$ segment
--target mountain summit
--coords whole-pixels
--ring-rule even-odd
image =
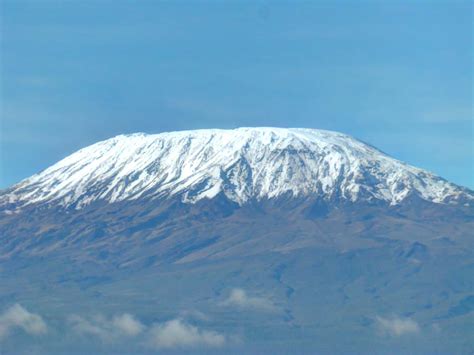
[[[143,346],[156,331],[174,339],[176,333],[218,340],[223,354],[272,354],[301,352],[314,353],[403,353],[419,349],[421,353],[469,353],[472,349],[473,282],[474,238],[474,193],[425,171],[407,165],[358,140],[336,132],[309,129],[241,128],[233,130],[197,130],[150,135],[142,134],[122,135],[84,148],[38,174],[0,193],[0,306],[15,303],[41,310],[55,328],[40,340],[50,354],[70,353],[70,348],[86,355],[106,348],[109,339],[118,341],[109,353],[143,353]],[[0,339],[2,322],[9,322],[10,312],[0,316]],[[192,354],[210,353],[201,347]],[[32,344],[29,338],[14,344]],[[108,336],[117,327],[117,337]],[[123,332],[131,326],[138,331]],[[75,338],[76,330],[85,330]]]
[[[430,202],[471,205],[474,198],[473,193],[428,172],[408,165],[389,156],[369,145],[344,134],[323,130],[292,128],[239,128],[232,130],[220,130],[216,129],[172,132],[153,135],[141,134],[121,135],[92,145],[78,151],[40,173],[29,178],[14,186],[0,195],[0,205],[9,211],[33,204],[52,204],[79,209],[96,201],[113,202],[142,199],[158,199],[178,197],[185,203],[194,203],[203,199],[211,199],[221,194],[240,205],[253,201],[285,197],[312,198],[328,201],[369,202],[381,202],[396,206],[409,197],[415,196]]]

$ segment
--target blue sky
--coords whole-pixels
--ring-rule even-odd
[[[397,158],[434,172],[456,183],[474,188],[472,85],[472,3],[468,1],[351,1],[278,2],[260,1],[233,2],[89,1],[42,1],[2,0],[1,80],[2,84],[0,145],[1,151],[0,188],[6,187],[45,168],[82,147],[118,134],[143,131],[149,133],[196,128],[254,126],[312,127],[341,131],[366,141]]]

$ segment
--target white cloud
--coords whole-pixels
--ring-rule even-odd
[[[247,295],[246,291],[240,288],[236,288],[231,290],[229,297],[221,304],[227,306],[236,306],[242,308],[248,308],[266,311],[275,311],[276,309],[275,305],[269,300],[265,298],[261,297],[251,296]]]
[[[377,316],[376,318],[378,329],[384,334],[394,336],[399,336],[418,333],[421,330],[417,322],[409,318],[403,319],[395,316],[390,318],[385,318]]]
[[[138,336],[148,341],[144,344],[156,349],[165,348],[218,347],[224,345],[226,341],[226,337],[214,331],[204,330],[188,323],[180,318],[161,323],[156,323],[149,327],[145,326],[131,314],[126,313],[107,318],[102,315],[98,315],[87,317],[76,315],[72,315],[67,319],[71,328],[76,334],[95,337],[106,343],[118,342],[124,338],[136,339]],[[201,317],[205,317],[201,312],[191,312]]]
[[[119,330],[126,335],[131,336],[135,336],[141,333],[145,329],[144,325],[137,320],[130,314],[121,314],[123,315],[113,317],[112,323],[115,328]]]
[[[123,336],[133,337],[141,333],[145,330],[145,326],[131,315],[126,313],[113,317],[109,319],[101,315],[97,315],[89,318],[85,318],[77,315],[73,315],[69,317],[69,323],[75,332],[82,335],[92,335],[97,337],[104,341],[109,342],[118,339]]]
[[[97,338],[106,343],[115,342],[125,338],[135,338],[142,336],[148,339],[148,345],[156,349],[169,348],[218,347],[225,345],[227,337],[215,331],[201,329],[179,318],[162,323],[155,323],[151,327],[147,327],[132,315],[127,313],[107,317],[100,314],[92,316],[71,315],[66,319],[70,330],[79,335]],[[42,335],[48,333],[48,327],[40,315],[31,313],[20,305],[15,304],[0,315],[0,340],[5,337],[14,329],[18,328],[32,335]],[[188,312],[182,314],[192,315],[192,319],[209,320],[204,314],[198,311]]]
[[[71,315],[68,320],[74,332],[83,335],[93,335],[98,337],[104,340],[110,340],[110,335],[107,329],[102,326],[104,320],[96,317],[92,318],[94,319],[89,320],[77,315]]]
[[[226,340],[225,336],[213,331],[202,330],[179,319],[175,319],[161,324],[155,324],[150,330],[149,335],[150,337],[149,342],[152,347],[157,348],[186,348],[203,346],[214,347],[224,346]]]
[[[7,336],[13,328],[21,328],[27,333],[31,335],[41,335],[46,334],[48,330],[47,326],[42,317],[36,314],[31,313],[19,304],[15,304],[9,308],[2,314],[0,316],[0,339]]]

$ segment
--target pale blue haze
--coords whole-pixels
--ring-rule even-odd
[[[118,134],[142,131],[153,133],[172,130],[218,127],[259,126],[307,127],[341,131],[368,142],[397,158],[434,172],[456,183],[473,188],[472,53],[472,3],[468,1],[375,1],[253,2],[63,1],[39,1],[3,0],[1,4],[2,37],[1,164],[0,187],[6,187],[43,169],[80,148]]]

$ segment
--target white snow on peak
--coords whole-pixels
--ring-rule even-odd
[[[21,206],[30,204],[55,202],[61,205],[80,208],[94,201],[101,200],[109,202],[137,199],[142,197],[159,198],[179,197],[184,202],[193,203],[204,198],[212,198],[221,193],[241,205],[250,200],[269,199],[285,195],[303,197],[338,198],[352,201],[365,200],[381,200],[396,205],[413,193],[426,200],[438,203],[471,203],[474,199],[473,192],[455,185],[428,172],[408,165],[392,158],[371,146],[344,134],[330,131],[310,129],[262,128],[239,128],[232,130],[212,129],[174,132],[151,135],[141,133],[128,135],[121,135],[86,147],[60,161],[42,172],[19,183],[0,196],[0,206],[11,203]]]

